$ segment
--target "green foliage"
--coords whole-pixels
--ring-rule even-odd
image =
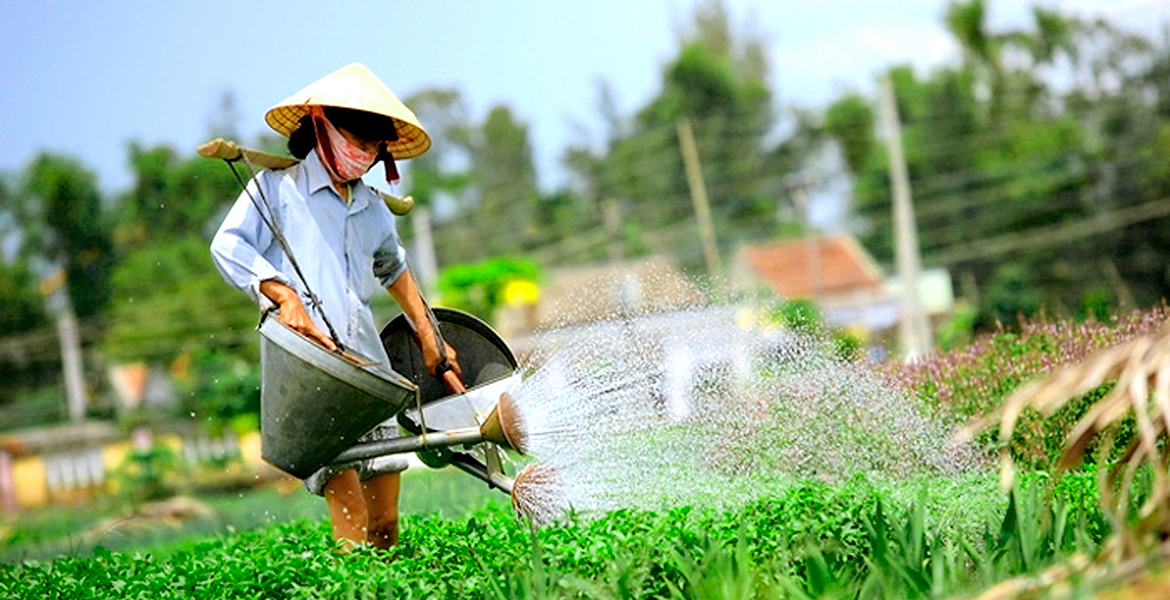
[[[989,284],[983,300],[983,311],[991,318],[1000,323],[1012,324],[1023,318],[1035,317],[1040,311],[1043,304],[1043,292],[1028,284],[1032,271],[1025,266],[1015,263],[1007,263],[996,268],[994,277]]]
[[[191,415],[202,422],[207,423],[213,433],[242,417],[252,417],[246,420],[259,422],[261,373],[258,361],[223,349],[200,347],[181,359],[185,362],[185,373],[177,379],[177,386],[179,417]]]
[[[826,109],[823,127],[826,133],[838,141],[842,147],[842,152],[847,166],[851,172],[856,173],[861,171],[876,143],[874,135],[875,119],[870,103],[867,99],[855,94],[851,94],[838,99]]]
[[[31,561],[0,565],[0,592],[12,598],[166,598],[213,594],[222,598],[446,597],[519,598],[811,598],[832,595],[873,598],[939,597],[986,587],[1004,577],[1043,569],[1075,551],[1091,552],[1100,541],[1082,525],[1097,516],[1058,499],[1047,505],[1040,480],[1032,479],[1028,486],[1003,499],[986,521],[973,521],[970,535],[940,528],[926,493],[905,503],[865,486],[833,488],[819,484],[796,485],[789,493],[724,513],[687,508],[659,512],[618,511],[586,518],[577,514],[537,531],[516,520],[502,504],[486,507],[465,518],[447,520],[431,514],[405,517],[400,545],[386,553],[364,548],[339,556],[324,520],[277,524],[259,530],[184,541],[149,553],[96,551],[92,557],[62,557],[50,562]],[[963,488],[956,488],[954,501],[961,502]]]
[[[1062,315],[1089,312],[1101,317],[1110,306],[1147,306],[1170,295],[1170,282],[1162,260],[1170,248],[1165,216],[1125,220],[1125,215],[1144,211],[1170,194],[1166,129],[1170,88],[1161,84],[1146,102],[1133,100],[1155,81],[1164,81],[1170,59],[1165,40],[1157,45],[1100,21],[1090,21],[1037,7],[1030,25],[1004,30],[991,29],[984,0],[951,1],[942,18],[945,25],[962,50],[962,62],[922,72],[905,65],[890,69],[924,263],[970,274],[980,304],[976,326],[983,330],[1046,310]],[[885,151],[866,122],[867,108],[877,102],[846,93],[825,109],[820,132],[839,144],[854,179],[854,204],[858,216],[872,225],[862,241],[881,263],[892,263],[894,253],[889,166]],[[1066,64],[1073,74],[1071,87],[1051,75],[1052,64]],[[1116,82],[1107,92],[1094,83],[1104,76]]]
[[[541,272],[536,263],[530,260],[501,257],[497,257],[473,264],[457,264],[447,267],[440,275],[438,285],[445,305],[465,310],[482,318],[491,319],[495,309],[503,302],[502,292],[507,284],[513,281],[521,280],[534,282],[540,280]]]
[[[136,173],[134,188],[120,200],[118,239],[123,247],[132,249],[155,242],[165,242],[171,238],[198,235],[209,237],[217,224],[212,218],[239,195],[239,186],[230,170],[221,163],[196,156],[180,159],[171,148],[164,146],[145,148],[134,142],[129,148],[130,162]]]
[[[179,466],[178,458],[169,447],[161,443],[155,443],[147,448],[133,448],[115,470],[114,478],[119,487],[119,493],[133,503],[140,503],[165,498],[173,495],[176,488],[176,476]]]
[[[1107,324],[1111,322],[1113,317],[1111,310],[1115,294],[1108,287],[1098,284],[1085,291],[1078,315],[1078,319],[1092,319]]]
[[[109,297],[108,280],[113,261],[113,245],[94,175],[75,160],[43,153],[35,159],[28,169],[17,218],[22,220],[22,229],[25,237],[22,255],[64,267],[73,310],[79,318],[100,314]]]
[[[771,318],[777,323],[797,330],[811,333],[819,331],[822,326],[819,308],[812,300],[786,300],[776,304],[770,312]]]
[[[97,333],[95,318],[102,314],[109,298],[109,273],[114,259],[107,218],[93,173],[74,159],[43,152],[28,165],[18,185],[9,185],[7,178],[0,181],[0,239],[4,245],[0,257],[0,302],[5,307],[0,322],[0,334],[10,349],[0,361],[0,379],[6,383],[0,390],[0,401],[11,414],[5,425],[11,427],[42,422],[59,414],[59,410],[33,414],[44,404],[20,406],[7,402],[21,396],[36,395],[37,387],[60,380],[60,355],[52,325],[56,311],[70,308],[80,320],[82,337]],[[45,297],[38,288],[47,278],[62,287],[46,286],[45,291],[57,292]]]
[[[31,383],[18,387],[9,387],[5,391],[11,393],[11,401],[2,408],[5,415],[4,423],[0,426],[0,430],[16,430],[30,427],[45,426],[65,420],[68,416],[68,407],[64,401],[64,391],[61,385],[55,381],[53,385],[35,385]]]
[[[536,207],[540,198],[536,185],[536,174],[527,125],[517,119],[510,108],[504,105],[497,105],[491,109],[484,123],[478,127],[466,127],[460,136],[453,138],[465,151],[470,161],[470,171],[463,177],[444,173],[424,163],[423,191],[429,192],[437,188],[465,192],[470,200],[455,217],[440,225],[435,237],[440,241],[436,251],[442,261],[453,262],[464,260],[484,260],[493,255],[515,253],[528,249],[542,227],[536,218]]]
[[[978,310],[969,304],[962,302],[955,307],[951,314],[939,327],[936,333],[936,337],[939,348],[942,352],[947,352],[967,346],[973,341],[974,331]]]
[[[587,237],[589,252],[573,252],[557,257],[565,261],[605,258],[605,243],[612,239],[598,218],[602,202],[619,201],[621,209],[621,245],[626,257],[667,248],[687,268],[701,268],[704,264],[701,246],[691,224],[694,213],[681,152],[678,126],[684,118],[691,123],[719,242],[727,249],[735,241],[771,239],[776,233],[777,177],[792,171],[809,153],[791,149],[779,150],[767,137],[777,120],[767,79],[769,68],[764,41],[750,31],[733,27],[725,3],[713,0],[696,6],[693,21],[674,57],[663,68],[660,92],[626,120],[612,113],[605,86],[600,89],[603,116],[608,126],[602,141],[581,143],[566,150],[566,163],[583,185],[581,192],[594,209],[580,213],[575,234],[587,226],[600,234]]]
[[[110,358],[121,361],[159,361],[168,363],[184,351],[208,347],[229,347],[245,356],[254,356],[253,347],[257,309],[245,295],[224,283],[212,263],[206,242],[198,236],[191,235],[143,246],[129,254],[119,264],[111,280],[116,300],[111,306],[110,325],[102,347]]]
[[[0,297],[4,303],[4,309],[0,314],[0,337],[28,331],[47,324],[43,299],[37,289],[36,283],[25,262],[6,263],[0,260]]]
[[[821,336],[827,338],[834,356],[846,361],[858,360],[862,353],[864,342],[858,335],[845,330],[828,326],[822,322],[820,309],[814,301],[805,299],[782,300],[768,308],[768,318],[776,324],[813,336]]]

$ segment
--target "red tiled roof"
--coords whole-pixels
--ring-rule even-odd
[[[745,247],[740,251],[741,259],[768,285],[782,298],[800,298],[819,297],[863,289],[879,288],[882,283],[881,274],[872,259],[854,239],[848,236],[833,237],[783,242]]]

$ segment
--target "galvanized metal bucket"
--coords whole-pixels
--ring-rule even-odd
[[[262,457],[275,466],[299,478],[306,478],[355,442],[357,438],[385,420],[416,404],[417,385],[382,365],[352,357],[347,358],[331,352],[272,317],[265,318],[260,327],[262,376],[261,395]]]
[[[434,313],[444,340],[455,349],[462,372],[461,379],[469,391],[510,377],[517,368],[517,361],[511,350],[499,335],[487,324],[473,315],[459,310],[447,308],[433,308]],[[399,315],[382,329],[381,338],[393,369],[418,387],[421,404],[425,406],[447,397],[449,393],[441,381],[431,376],[425,367],[419,346],[414,340],[413,329],[403,314]]]

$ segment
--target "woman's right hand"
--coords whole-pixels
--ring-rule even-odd
[[[316,325],[309,315],[295,290],[279,281],[270,279],[262,282],[259,287],[263,294],[278,305],[280,321],[294,330],[319,343],[331,352],[337,351],[337,344]]]

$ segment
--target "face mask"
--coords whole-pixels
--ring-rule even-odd
[[[363,176],[379,158],[380,150],[369,152],[353,144],[335,127],[324,117],[323,107],[315,106],[310,109],[317,141],[317,146],[322,156],[322,161],[335,179],[344,182],[356,180]]]

